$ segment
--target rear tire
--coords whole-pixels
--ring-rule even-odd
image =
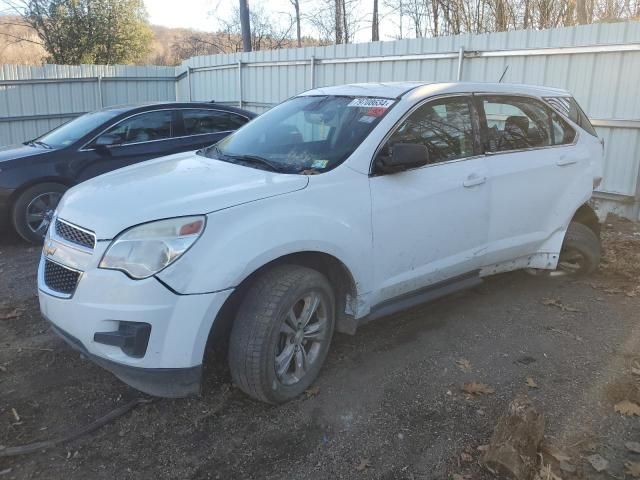
[[[305,391],[317,377],[327,356],[335,324],[335,303],[334,294],[328,280],[316,270],[295,265],[284,265],[275,267],[258,277],[248,290],[239,308],[232,328],[229,347],[229,364],[233,381],[244,392],[255,399],[274,404],[283,403],[296,397]]]
[[[41,183],[28,188],[18,196],[13,206],[11,217],[13,226],[18,235],[28,242],[35,244],[41,244],[43,241],[53,214],[61,198],[68,188],[67,186],[57,183]]]
[[[579,276],[587,275],[592,273],[598,268],[600,260],[601,252],[600,240],[591,228],[583,224],[575,222],[571,222],[567,230],[558,262],[558,269],[567,273]]]

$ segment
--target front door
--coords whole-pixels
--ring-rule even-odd
[[[80,182],[104,173],[147,160],[182,151],[174,138],[174,110],[159,110],[135,115],[118,123],[99,136],[90,144],[83,149],[85,157],[76,167],[76,181]],[[99,145],[101,139],[108,139],[107,145]]]
[[[374,304],[480,269],[488,238],[489,212],[488,174],[485,160],[480,154],[477,113],[469,96],[453,96],[430,101],[419,106],[395,130],[381,149],[379,155],[389,154],[395,143],[422,143],[429,150],[429,165],[398,173],[372,175],[370,182],[372,202],[375,279],[377,287],[373,300]]]

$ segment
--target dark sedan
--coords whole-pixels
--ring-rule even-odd
[[[97,175],[156,157],[198,149],[217,142],[255,117],[254,113],[213,103],[155,103],[146,105],[111,107],[83,115],[38,138],[18,146],[0,147],[0,231],[12,227],[25,240],[36,243],[42,241],[53,213],[64,192],[72,186]]]

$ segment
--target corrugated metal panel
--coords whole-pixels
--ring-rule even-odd
[[[18,143],[38,136],[80,114],[110,105],[154,101],[171,101],[176,99],[175,67],[137,66],[109,66],[87,65],[74,66],[56,65],[33,66],[13,65],[0,65],[0,145]]]
[[[236,105],[240,102],[238,83],[238,61],[242,61],[242,100],[244,107],[261,113],[271,106],[312,87],[311,57],[317,61],[313,68],[313,87],[359,82],[414,80],[427,81],[455,81],[457,77],[458,58],[451,58],[345,63],[330,63],[323,60],[451,52],[455,53],[463,46],[467,52],[618,44],[640,44],[640,22],[610,23],[537,31],[531,30],[357,44],[232,54],[192,58],[183,65],[193,68],[219,67],[215,70],[193,71],[191,75],[193,98],[199,100],[211,99]],[[464,59],[462,80],[496,82],[508,66],[503,82],[536,84],[563,88],[572,92],[591,118],[602,120],[640,120],[640,97],[638,83],[640,76],[640,51],[475,57],[470,54]],[[602,127],[597,129],[606,142],[606,165],[602,191],[629,196],[636,195],[640,160],[640,131],[636,128],[620,128]],[[286,62],[303,61],[297,65],[277,65]],[[250,65],[269,61],[271,65]]]

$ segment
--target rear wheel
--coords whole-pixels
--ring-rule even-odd
[[[589,227],[583,224],[575,222],[571,222],[568,228],[559,258],[557,269],[563,272],[574,275],[586,275],[594,272],[598,267],[600,260],[601,251],[599,238]]]
[[[328,352],[335,324],[335,300],[330,284],[324,276],[315,270],[295,265],[285,265],[276,267],[259,277],[248,290],[239,309],[232,329],[229,348],[229,364],[234,383],[247,394],[256,399],[270,403],[283,403],[296,397],[309,387],[319,374]]]
[[[56,208],[59,202],[67,188],[66,186],[58,183],[42,183],[31,187],[27,189],[19,195],[14,204],[12,212],[12,222],[15,230],[23,239],[31,243],[42,243]]]

